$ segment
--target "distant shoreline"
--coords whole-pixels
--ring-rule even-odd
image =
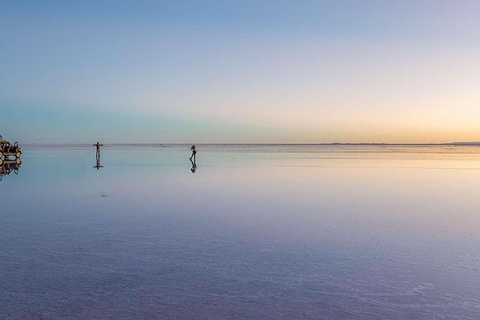
[[[452,143],[195,143],[199,146],[480,146],[480,142],[454,142]],[[173,146],[188,146],[193,143],[109,143],[107,142],[103,145],[116,146],[166,146],[164,147]],[[89,146],[93,143],[22,143],[23,146],[49,146],[53,147],[58,146]]]

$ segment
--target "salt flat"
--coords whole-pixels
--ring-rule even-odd
[[[199,145],[196,171],[192,173],[188,145],[107,145],[102,149],[101,168],[97,171],[93,147],[80,145],[24,147],[23,162],[18,174],[11,173],[0,181],[0,318],[5,319],[160,319],[480,319],[480,148],[444,146],[335,146]]]

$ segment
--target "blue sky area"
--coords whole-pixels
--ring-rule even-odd
[[[301,143],[330,142],[434,142],[480,140],[480,95],[477,86],[480,81],[480,23],[478,17],[480,2],[476,1],[271,1],[1,1],[0,6],[0,65],[0,133],[9,140],[38,143],[79,143],[97,141],[124,143],[144,142]]]

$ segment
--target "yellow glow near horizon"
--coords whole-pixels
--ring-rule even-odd
[[[462,1],[338,2],[308,1],[300,3],[281,1],[273,5],[263,1],[230,3],[220,1],[211,7],[190,3],[169,14],[160,3],[145,11],[138,5],[138,16],[113,12],[111,19],[102,19],[94,14],[98,8],[79,1],[66,6],[50,5],[53,13],[33,14],[37,11],[12,4],[0,20],[0,30],[9,30],[0,35],[4,49],[0,55],[5,64],[0,81],[0,101],[3,115],[10,107],[15,118],[22,119],[23,126],[8,123],[1,128],[4,135],[14,135],[28,141],[47,140],[108,140],[138,142],[240,142],[275,143],[355,142],[416,143],[464,141],[480,141],[480,21],[477,16],[480,6],[479,1]],[[56,130],[59,122],[69,130]],[[70,20],[63,10],[76,17]]]

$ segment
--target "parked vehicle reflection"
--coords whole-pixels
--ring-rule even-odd
[[[0,181],[2,181],[4,177],[5,177],[12,173],[12,172],[17,175],[22,164],[21,160],[18,158],[14,160],[4,160],[2,164],[0,166]]]

